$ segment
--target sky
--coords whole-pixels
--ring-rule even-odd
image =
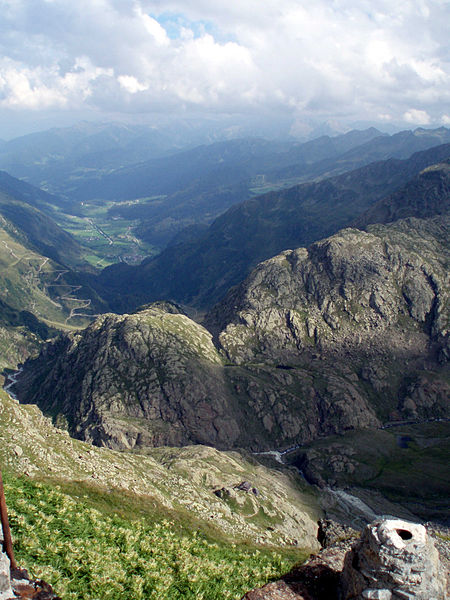
[[[243,119],[259,115],[265,119],[289,119],[292,135],[306,135],[314,122],[330,121],[338,123],[370,122],[405,127],[450,125],[450,0],[261,0],[0,0],[0,138],[9,138],[31,131],[84,119],[151,122],[163,116],[232,117]]]

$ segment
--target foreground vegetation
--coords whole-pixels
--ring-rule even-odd
[[[64,600],[119,600],[202,598],[210,600],[240,598],[247,590],[287,571],[294,562],[301,561],[317,547],[315,522],[320,515],[315,495],[291,472],[270,469],[239,453],[225,453],[203,446],[180,448],[154,448],[146,456],[100,448],[71,438],[45,418],[36,406],[20,404],[0,389],[0,467],[3,473],[17,562],[33,576],[48,581]],[[260,491],[258,496],[241,491],[233,491],[233,485],[244,480],[253,481]],[[232,493],[228,502],[212,493],[226,485]]]
[[[129,517],[113,514],[100,505],[86,492],[81,501],[71,496],[60,485],[38,482],[5,474],[5,484],[17,559],[20,565],[27,568],[33,576],[45,578],[65,600],[126,599],[209,599],[240,598],[247,590],[287,571],[292,564],[292,559],[277,552],[215,542],[199,532],[188,532],[172,521]]]

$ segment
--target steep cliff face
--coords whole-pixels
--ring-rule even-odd
[[[257,359],[296,360],[312,346],[326,354],[339,354],[343,352],[373,354],[385,347],[385,351],[398,352],[407,356],[422,353],[428,348],[429,342],[443,336],[448,324],[446,282],[448,218],[428,221],[410,219],[389,227],[372,226],[367,233],[351,228],[305,248],[289,250],[259,265],[244,283],[232,291],[210,314],[207,321],[219,334],[220,343],[231,359],[239,363]]]
[[[350,228],[305,249],[289,250],[259,265],[243,283],[228,294],[208,315],[205,323],[214,336],[216,347],[207,330],[166,305],[154,305],[134,315],[104,315],[82,332],[72,334],[47,347],[38,360],[27,362],[17,388],[21,401],[35,402],[58,421],[67,420],[70,431],[79,438],[120,449],[168,444],[207,443],[221,448],[246,447],[258,451],[307,442],[321,436],[363,427],[379,427],[385,421],[402,418],[423,419],[445,416],[448,396],[448,262],[449,218],[443,216],[428,220],[409,219],[385,226],[372,226],[365,232]]]
[[[448,355],[448,216],[430,220],[408,219],[389,226],[372,226],[367,233],[349,228],[306,249],[290,250],[260,265],[209,314],[207,322],[230,360],[237,364],[258,363],[283,365],[292,375],[299,368],[322,374],[327,389],[332,388],[336,400],[327,416],[333,420],[332,409],[347,399],[356,413],[370,414],[369,404],[379,417],[386,420],[393,411],[400,410],[403,416],[442,416],[448,388],[442,375]],[[363,402],[357,402],[351,396],[360,397]],[[317,391],[317,381],[312,387]]]
[[[115,448],[131,448],[137,446],[180,445],[191,443],[211,443],[218,447],[233,446],[239,432],[235,411],[231,410],[223,373],[222,361],[206,330],[181,314],[173,314],[156,305],[135,315],[103,315],[84,331],[66,336],[47,348],[24,374],[18,387],[19,396],[25,388],[27,401],[37,403],[58,421],[67,420],[69,430],[76,436],[94,443]]]

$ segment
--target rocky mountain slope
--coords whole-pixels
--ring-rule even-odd
[[[71,438],[63,430],[55,428],[36,406],[22,406],[0,389],[0,466],[4,472],[24,475],[35,480],[46,479],[56,485],[68,486],[76,496],[88,493],[110,496],[123,495],[122,502],[128,503],[132,496],[139,498],[142,506],[151,505],[160,518],[188,521],[190,527],[208,530],[218,538],[224,535],[230,540],[277,545],[292,545],[294,539],[301,541],[303,547],[316,548],[317,519],[321,513],[315,492],[298,478],[293,470],[282,472],[265,467],[250,456],[236,452],[223,452],[203,446],[149,449],[145,456],[99,448]],[[249,490],[237,488],[244,481],[251,483]],[[213,492],[227,488],[228,494],[224,497]],[[256,494],[251,491],[252,486],[258,490]]]
[[[243,283],[235,288],[209,314],[206,323],[218,336],[219,343],[231,360],[241,363],[264,360],[295,362],[312,347],[323,355],[360,354],[377,354],[384,346],[389,354],[393,354],[397,345],[405,354],[431,350],[427,344],[432,342],[444,352],[448,325],[448,283],[446,273],[448,262],[448,217],[437,218],[427,220],[411,219],[401,220],[390,226],[374,225],[365,232],[354,229],[346,229],[305,249],[289,250],[259,265]],[[397,340],[391,339],[390,331],[398,327]]]
[[[450,145],[446,144],[416,154],[404,161],[393,159],[372,164],[355,171],[316,183],[308,183],[278,192],[272,192],[249,200],[233,207],[215,221],[201,237],[168,248],[155,258],[145,260],[140,266],[115,265],[104,270],[99,281],[99,291],[111,298],[113,310],[128,311],[147,301],[168,299],[205,308],[219,300],[230,287],[240,281],[260,262],[286,249],[307,245],[346,226],[387,195],[401,188],[425,168],[449,157]]]
[[[45,349],[30,371],[26,370],[20,378],[20,398],[24,389],[30,402],[37,402],[57,419],[67,420],[70,433],[97,444],[120,449],[166,445],[184,445],[190,443],[208,443],[220,448],[236,447],[240,431],[238,421],[242,421],[238,406],[233,406],[233,395],[229,392],[222,359],[211,341],[211,336],[205,329],[171,307],[165,305],[151,307],[134,315],[104,314],[85,330],[66,336]]]
[[[134,315],[103,315],[85,331],[69,335],[46,348],[37,361],[27,361],[17,387],[20,401],[36,403],[59,420],[67,419],[69,430],[78,437],[119,448],[142,447],[163,444],[208,443],[223,448],[242,447],[264,450],[308,442],[318,437],[361,427],[376,427],[395,417],[424,419],[446,416],[448,343],[448,261],[449,219],[444,216],[426,220],[408,219],[388,225],[370,226],[367,232],[349,228],[306,248],[287,251],[261,264],[208,315],[205,323],[214,336],[216,348],[208,331],[166,305],[154,306]]]
[[[362,228],[371,223],[389,223],[407,217],[426,218],[431,215],[448,214],[450,201],[450,179],[449,175],[450,169],[450,159],[427,168],[402,188],[378,202],[356,220],[354,224],[357,228]]]

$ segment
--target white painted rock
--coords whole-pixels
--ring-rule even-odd
[[[433,541],[428,535],[426,529],[422,525],[385,517],[376,520],[367,526],[363,532],[360,539],[347,554],[341,579],[342,600],[445,600],[446,576]]]
[[[9,559],[6,554],[0,551],[0,600],[4,600],[15,597],[11,588],[10,573],[10,563]]]

